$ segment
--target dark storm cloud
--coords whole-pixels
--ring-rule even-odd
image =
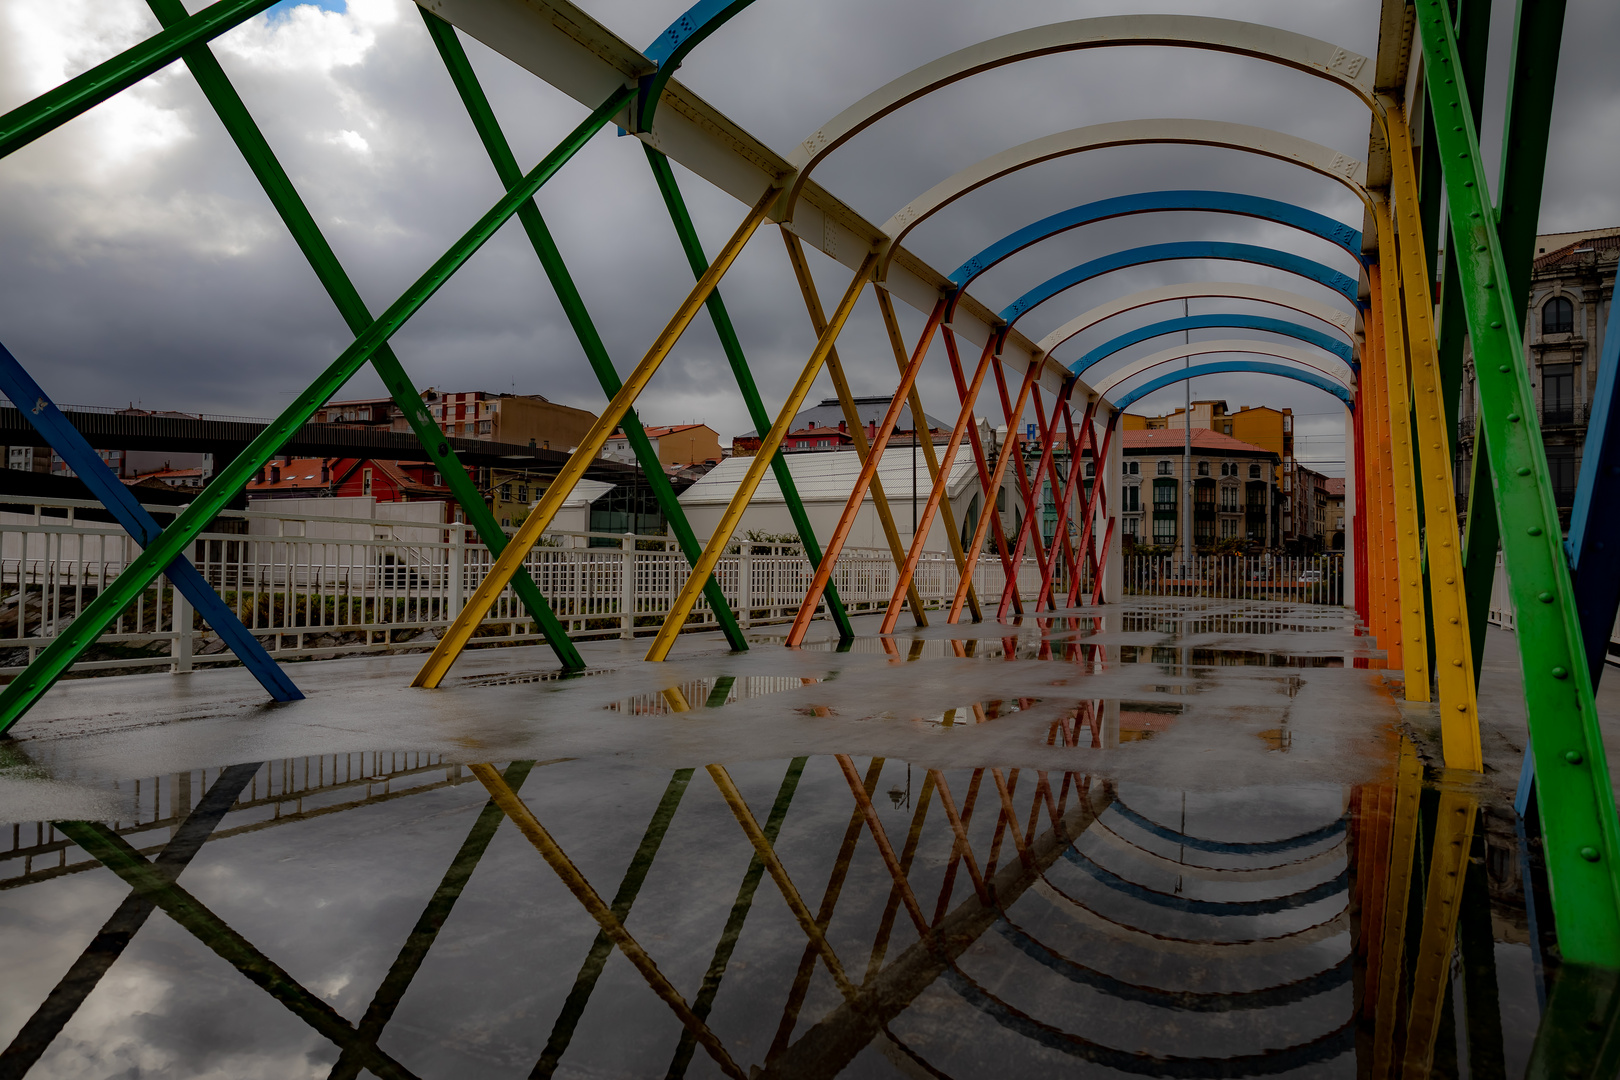
[[[188,74],[177,66],[0,163],[0,337],[61,401],[111,405],[125,403],[270,416],[340,352],[350,337]],[[412,6],[402,0],[352,0],[344,14],[305,7],[245,25],[215,49],[374,312],[379,312],[500,195],[498,185]],[[1232,57],[1134,48],[1060,56],[982,75],[906,108],[832,156],[816,177],[875,222],[953,171],[1015,143],[1072,127],[1136,117],[1223,119],[1272,128],[1364,157],[1368,119],[1354,99],[1315,79]],[[692,55],[679,77],[782,153],[853,100],[903,71],[989,35],[1060,20],[1134,10],[1135,4],[1034,1],[1013,5],[831,1],[811,6],[759,2]],[[398,351],[419,385],[533,392],[592,409],[604,399],[521,230],[507,227],[395,338]],[[691,279],[636,143],[602,133],[542,192],[540,203],[621,372],[632,367],[689,287]],[[1205,147],[1108,150],[1043,164],[967,198],[917,231],[907,243],[946,272],[991,240],[1046,213],[1133,190],[1191,186],[1254,191],[1359,223],[1360,209],[1344,188],[1297,168]],[[1620,31],[1620,10],[1592,0],[1570,5],[1543,222],[1559,229],[1620,223],[1610,150],[1620,138],[1620,80],[1605,57]],[[9,108],[152,32],[157,26],[143,4],[0,0],[0,107]],[[1058,269],[1118,248],[1187,238],[1273,244],[1353,273],[1344,253],[1288,230],[1214,215],[1171,214],[1091,226],[1025,252],[980,280],[976,294],[999,306]],[[723,288],[770,411],[787,391],[813,340],[775,229],[761,230]],[[664,366],[642,410],[650,421],[705,420],[726,436],[750,428],[710,325],[699,318]],[[522,162],[536,160],[584,116],[579,105],[475,42],[468,47]],[[1078,288],[1029,315],[1020,327],[1034,339],[1092,305],[1153,284],[1220,278],[1258,281],[1329,299],[1319,287],[1270,271],[1227,264],[1168,263],[1135,268]],[[1376,4],[1224,3],[1221,16],[1274,24],[1370,54],[1376,49]],[[1196,395],[1295,407],[1308,434],[1340,431],[1331,400],[1312,389],[1240,375],[1199,380]],[[839,348],[857,392],[888,393],[894,364],[874,302],[859,306]],[[593,0],[584,7],[634,44],[651,40],[684,6],[681,0]],[[707,249],[716,250],[742,213],[736,201],[680,173]],[[931,412],[950,416],[954,396],[942,363],[930,363],[920,384]],[[847,284],[847,270],[810,254],[826,306]],[[345,393],[371,392],[378,384],[363,371]],[[1158,4],[1159,9],[1205,14],[1207,3]],[[902,308],[907,333],[918,332],[921,314]],[[1181,395],[1170,389],[1143,403],[1152,408]]]

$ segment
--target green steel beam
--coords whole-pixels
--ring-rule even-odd
[[[634,96],[634,88],[619,88],[483,216],[424,273],[308,387],[202,490],[152,545],[148,545],[23,672],[0,691],[0,733],[14,724],[100,635],[106,627],[190,543],[301,426],[488,241],[513,214]]]
[[[604,931],[599,930],[566,999],[540,1057],[530,1073],[531,1080],[548,1080],[555,1072],[570,1043],[598,980],[614,948],[613,942]],[[626,920],[694,773],[693,769],[685,768],[673,774],[611,903],[611,912],[621,923]]]
[[[751,859],[709,965],[692,1006],[694,1014],[701,1020],[707,1019],[752,905],[755,894],[765,872],[765,866],[756,852]],[[808,759],[801,756],[792,760],[780,786],[763,831],[768,844],[774,846]],[[676,1050],[666,1071],[666,1080],[677,1080],[684,1077],[697,1048],[697,1041],[692,1029],[683,1027]]]
[[[530,197],[516,212],[599,382],[610,400],[623,385],[572,277],[535,201]],[[452,24],[420,7],[422,17],[503,186],[510,189],[522,181],[522,173]],[[620,422],[658,503],[689,563],[695,565],[702,551],[672,487],[633,407]],[[747,641],[715,576],[708,577],[703,592],[732,650],[747,651]]]
[[[1544,178],[1553,101],[1566,5],[1566,0],[1519,0],[1515,12],[1501,164],[1497,193],[1496,228],[1504,260],[1506,301],[1521,331],[1524,325]],[[1500,533],[1494,503],[1486,499],[1483,513],[1477,514],[1471,498],[1464,547],[1477,556],[1465,564],[1477,679],[1482,663],[1488,613]],[[1489,453],[1482,431],[1475,439],[1475,459],[1479,467],[1489,469]],[[1474,79],[1465,69],[1464,77],[1472,95]],[[1477,132],[1479,108],[1471,105]],[[1480,370],[1476,355],[1476,378]]]
[[[756,431],[766,431],[773,421],[762,401],[740,342],[718,289],[705,302]],[[709,263],[667,157],[650,146],[642,144],[693,273],[699,279],[709,270]],[[822,551],[783,453],[779,450],[772,460],[772,469],[811,565],[819,566],[822,556]],[[846,609],[830,580],[823,596],[841,639],[853,638],[854,634]]]
[[[44,135],[173,62],[191,46],[211,40],[272,6],[277,0],[222,0],[0,117],[0,158]]]
[[[414,1075],[363,1036],[320,996],[310,991],[148,860],[104,824],[79,821],[58,821],[53,826],[122,879],[126,885],[161,908],[172,920],[325,1038],[345,1050],[353,1050],[367,1069],[379,1077],[408,1080]]]
[[[196,45],[184,54],[185,62],[353,334],[361,335],[374,319],[246,107],[206,43]],[[497,556],[508,539],[430,414],[390,346],[384,343],[370,358],[373,366],[483,542]],[[566,669],[579,671],[585,666],[581,655],[526,571],[514,576],[513,587]],[[187,17],[180,0],[147,0],[150,7],[164,26],[176,26]]]
[[[1456,36],[1442,0],[1420,0],[1416,15],[1446,190],[1461,287],[1474,349],[1484,431],[1494,464],[1491,473],[1499,519],[1512,525],[1503,531],[1503,553],[1516,610],[1526,706],[1545,840],[1544,846],[1563,956],[1570,963],[1620,968],[1620,832],[1582,638],[1528,374],[1521,347],[1520,319],[1506,291],[1513,286],[1487,194],[1489,190],[1461,71]],[[1504,191],[1504,207],[1523,196]]]

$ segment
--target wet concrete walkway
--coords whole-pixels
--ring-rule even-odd
[[[837,648],[824,634],[799,652],[760,632],[750,653],[730,655],[716,638],[684,638],[669,664],[641,663],[645,642],[585,643],[589,674],[558,680],[540,648],[468,652],[440,691],[409,690],[417,656],[298,664],[305,702],[268,707],[240,670],[64,682],[17,730],[0,772],[0,938],[9,960],[0,1027],[0,1076],[642,1076],[1359,1075],[1377,1061],[1429,1055],[1435,1073],[1521,1075],[1540,1011],[1524,876],[1536,853],[1518,843],[1509,801],[1523,741],[1510,636],[1492,633],[1483,699],[1488,775],[1482,782],[1443,776],[1434,760],[1432,710],[1398,703],[1376,653],[1343,610],[1301,605],[1148,601],[1016,624],[932,628]],[[1460,858],[1459,994],[1428,1002],[1401,957],[1427,926],[1420,883]],[[1469,827],[1447,841],[1447,811]]]

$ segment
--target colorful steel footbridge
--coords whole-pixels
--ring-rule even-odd
[[[943,517],[961,584],[936,619],[977,621],[1027,611],[1013,565],[1032,552],[1042,570],[1036,610],[1117,601],[1121,578],[1117,517],[1121,411],[1148,393],[1206,374],[1248,371],[1318,388],[1342,407],[1347,456],[1347,599],[1402,677],[1406,701],[1434,707],[1447,770],[1483,770],[1477,693],[1489,601],[1499,559],[1513,600],[1530,737],[1520,800],[1536,799],[1562,959],[1569,971],[1620,971],[1620,829],[1593,696],[1620,601],[1620,563],[1604,546],[1620,537],[1620,422],[1612,417],[1620,325],[1610,325],[1567,539],[1561,527],[1522,340],[1565,2],[1518,0],[1509,49],[1504,147],[1494,199],[1480,140],[1490,6],[1483,0],[1383,0],[1377,57],[1269,26],[1209,17],[1143,14],[1055,22],[984,40],[890,79],[782,153],[761,142],[673,77],[694,48],[725,48],[723,30],[752,0],[700,0],[642,51],[566,0],[419,0],[420,15],[506,193],[380,314],[368,309],[208,43],[270,7],[274,0],[220,0],[190,14],[178,0],[147,0],[163,31],[0,118],[0,155],[8,155],[177,61],[188,67],[353,334],[353,342],[163,529],[113,477],[18,359],[0,351],[0,386],[143,548],[0,694],[0,731],[16,726],[133,599],[166,574],[277,701],[300,693],[187,559],[192,542],[329,399],[367,363],[383,381],[493,559],[411,685],[438,688],[500,595],[513,590],[566,670],[585,664],[524,562],[613,433],[625,431],[690,569],[645,658],[664,661],[701,604],[733,649],[748,649],[737,607],[715,572],[767,471],[778,484],[814,572],[786,640],[797,647],[815,617],[855,634],[834,577],[858,510],[872,496],[898,572],[881,630],[931,618],[912,584],[933,519]],[[911,103],[991,71],[1058,54],[1141,46],[1217,52],[1315,77],[1367,108],[1365,160],[1281,132],[1235,123],[1173,118],[1124,120],[1061,131],[1005,148],[941,180],[875,225],[815,179],[819,166]],[[514,216],[554,288],[607,404],[515,535],[504,533],[423,403],[389,340]],[[534,198],[597,133],[616,127],[639,141],[696,282],[636,364],[621,377]],[[1355,222],[1243,191],[1185,189],[1115,193],[1030,222],[942,272],[903,245],[911,233],[964,198],[1058,157],[1161,144],[1208,146],[1296,166],[1349,191],[1363,210]],[[635,411],[684,332],[707,312],[761,443],[709,537],[695,535]],[[816,536],[781,449],[792,421],[825,371],[857,433],[862,429],[836,343],[866,291],[879,303],[898,375],[876,434],[856,440],[861,465],[836,528]],[[1193,240],[1125,247],[1019,286],[1018,298],[997,311],[973,296],[976,279],[1023,251],[1103,220],[1185,212],[1214,213],[1314,237],[1354,257],[1356,275],[1262,243]],[[763,400],[719,289],[745,247],[768,224],[779,232],[818,340],[782,401]],[[478,40],[589,110],[567,137],[527,171],[517,160],[465,52],[463,38]],[[908,549],[876,475],[907,404],[919,415],[918,372],[941,341],[960,398],[944,444],[920,432],[931,485]],[[1074,289],[1106,274],[1172,259],[1260,266],[1300,280],[1289,289],[1218,280],[1149,289],[1075,314],[1038,342],[1018,329],[1037,307],[1075,308]],[[988,512],[964,532],[944,496],[951,463],[966,446],[988,502],[1012,470],[1025,510],[1014,531]],[[672,161],[747,208],[712,258],[697,233]],[[1453,471],[1466,342],[1477,374],[1478,429],[1465,523],[1460,524]],[[1075,360],[1057,360],[1059,347],[1131,311],[1190,298],[1228,307],[1108,332]],[[1014,437],[1032,407],[1043,449],[1030,474],[1023,453],[989,453],[973,420],[994,406]],[[1094,486],[1060,474],[1051,447],[1060,440],[1099,463]],[[815,248],[850,272],[841,294],[822,297],[806,260]],[[969,571],[983,558],[998,560],[1009,582],[1001,597],[976,596]],[[1058,495],[1058,529],[1048,544],[1037,526],[1043,481]],[[902,335],[897,303],[926,316],[916,341]],[[1221,339],[1172,344],[1192,329],[1223,331]],[[1437,927],[1458,916],[1440,902]],[[1126,364],[1122,353],[1162,345]]]

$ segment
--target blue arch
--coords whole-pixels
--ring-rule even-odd
[[[966,289],[973,279],[1017,252],[1054,235],[1098,221],[1132,214],[1173,211],[1204,211],[1249,216],[1287,225],[1335,244],[1363,263],[1361,231],[1325,215],[1288,203],[1244,194],[1205,190],[1174,190],[1136,193],[1084,204],[1043,218],[998,240],[959,266],[949,277],[957,289]]]
[[[1123,349],[1158,336],[1194,329],[1215,328],[1242,328],[1259,330],[1291,337],[1316,346],[1337,356],[1354,370],[1359,370],[1352,347],[1343,341],[1328,334],[1291,321],[1247,314],[1210,314],[1177,318],[1147,325],[1118,336],[1086,353],[1069,366],[1074,374],[1081,375],[1090,367]]]
[[[644,55],[657,65],[657,70],[640,80],[635,116],[641,131],[649,130],[664,86],[687,55],[698,45],[732,17],[751,4],[754,0],[698,0],[657,37],[644,51]]]
[[[1266,361],[1240,360],[1214,361],[1185,369],[1178,369],[1155,378],[1122,396],[1114,402],[1116,409],[1124,410],[1146,395],[1166,386],[1202,375],[1230,372],[1252,372],[1276,375],[1309,384],[1336,396],[1352,411],[1355,405],[1352,392],[1336,381],[1310,371]]]
[[[1091,279],[1113,271],[1151,262],[1190,259],[1221,259],[1265,265],[1292,273],[1335,290],[1353,303],[1357,303],[1358,281],[1321,263],[1269,247],[1218,241],[1181,241],[1127,249],[1079,265],[1052,277],[1019,297],[999,313],[1004,333],[1024,314],[1057,294]]]

